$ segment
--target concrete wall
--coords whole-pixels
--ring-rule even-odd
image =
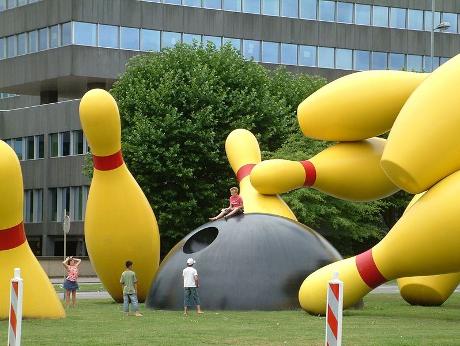
[[[66,271],[62,264],[63,259],[55,257],[38,257],[37,259],[47,274],[51,278],[55,278],[64,277]],[[88,257],[83,257],[81,263],[79,267],[79,273],[80,277],[97,277],[97,276],[92,266]]]

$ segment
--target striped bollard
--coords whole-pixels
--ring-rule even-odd
[[[11,282],[10,308],[9,321],[8,346],[20,346],[21,342],[22,313],[23,297],[23,281],[20,274],[20,268],[14,268],[14,276]]]
[[[339,280],[337,271],[335,272],[332,280],[328,282],[327,301],[326,324],[326,346],[340,346],[342,337],[342,323],[343,301],[343,282]]]

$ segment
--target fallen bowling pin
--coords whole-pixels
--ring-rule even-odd
[[[380,242],[371,249],[357,256],[336,262],[321,268],[307,277],[299,290],[299,300],[303,309],[312,314],[324,314],[326,306],[326,285],[333,272],[338,272],[344,284],[344,308],[351,306],[373,289],[385,282],[397,278],[409,276],[420,276],[456,272],[460,266],[460,253],[458,249],[460,245],[460,220],[458,216],[458,196],[460,192],[460,171],[447,177],[434,186],[411,207]]]
[[[23,318],[65,318],[65,312],[55,290],[43,269],[31,250],[26,238],[23,222],[23,198],[24,194],[21,168],[16,153],[4,142],[0,140],[0,319],[7,319],[9,315],[10,299],[10,280],[15,268],[20,268],[24,284],[23,297]]]
[[[94,171],[88,198],[85,219],[85,239],[92,264],[102,283],[115,301],[121,302],[123,298],[120,282],[120,276],[125,267],[125,261],[131,260],[138,280],[138,301],[144,301],[154,276],[159,266],[160,250],[160,243],[158,227],[155,216],[147,199],[125,164],[121,152],[121,131],[120,118],[116,102],[108,92],[100,89],[92,89],[85,94],[80,103],[80,118],[82,127],[90,146],[93,155]]]
[[[385,139],[377,138],[354,142],[345,142],[334,145],[324,150],[309,160],[300,162],[276,159],[264,161],[253,168],[250,177],[251,183],[257,191],[263,194],[272,194],[283,193],[300,187],[311,187],[330,195],[342,199],[354,201],[366,201],[380,199],[393,194],[399,190],[387,177],[380,167],[380,159],[386,143]]]

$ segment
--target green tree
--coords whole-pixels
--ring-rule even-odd
[[[244,128],[254,132],[264,150],[274,151],[293,133],[298,131],[295,111],[298,103],[324,84],[324,79],[292,74],[283,69],[272,72],[253,62],[243,59],[239,53],[228,45],[218,50],[213,45],[201,46],[178,45],[174,48],[138,56],[129,61],[126,71],[114,85],[111,91],[118,103],[122,121],[123,153],[128,166],[152,205],[159,223],[163,254],[188,232],[203,223],[221,207],[227,204],[228,187],[237,184],[225,155],[224,145],[226,137],[233,129]]]

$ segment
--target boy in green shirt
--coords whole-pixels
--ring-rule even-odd
[[[120,282],[122,286],[123,292],[123,311],[129,316],[129,303],[131,302],[132,306],[132,310],[134,310],[136,316],[143,316],[138,310],[137,285],[137,280],[135,272],[132,269],[133,262],[128,260],[125,264],[127,269],[121,274]]]

